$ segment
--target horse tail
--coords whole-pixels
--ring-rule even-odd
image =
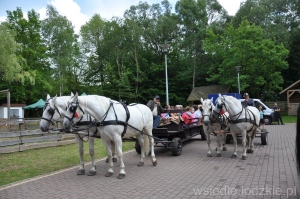
[[[296,131],[296,145],[295,150],[296,156],[297,170],[299,174],[300,172],[300,103],[299,103],[297,112],[297,116]]]
[[[150,141],[148,135],[144,134],[143,133],[144,142],[144,146],[145,156],[149,156],[148,155],[150,151],[150,143],[149,145]]]

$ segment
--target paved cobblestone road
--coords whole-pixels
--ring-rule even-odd
[[[158,164],[155,168],[151,163],[150,156],[146,158],[144,167],[136,167],[139,160],[139,155],[134,151],[124,154],[124,160],[127,175],[125,179],[121,180],[117,179],[119,168],[119,163],[115,164],[115,174],[109,178],[103,177],[107,170],[107,165],[102,159],[97,162],[97,176],[76,176],[77,166],[72,168],[26,180],[5,186],[0,187],[0,199],[21,199],[68,198],[72,199],[81,198],[87,199],[92,198],[151,198],[155,199],[160,198],[248,198],[299,198],[300,184],[299,176],[297,174],[295,162],[295,124],[288,124],[286,125],[272,125],[266,126],[269,132],[269,144],[263,146],[258,136],[254,141],[255,145],[255,150],[253,154],[248,154],[247,160],[241,160],[242,151],[241,144],[238,145],[238,159],[231,159],[233,148],[232,144],[227,145],[228,150],[222,152],[222,157],[216,157],[215,151],[212,157],[206,157],[207,147],[206,141],[198,140],[187,141],[184,144],[182,155],[176,157],[171,155],[171,151],[160,148],[155,148]],[[213,136],[212,147],[216,147],[215,137]]]

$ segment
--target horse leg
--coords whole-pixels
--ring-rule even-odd
[[[89,153],[91,157],[92,165],[91,170],[90,168],[90,172],[89,170],[87,174],[88,176],[92,176],[96,175],[96,165],[94,157],[94,139],[93,137],[89,137],[89,141],[88,139],[89,145]]]
[[[101,139],[105,145],[107,151],[108,157],[108,165],[109,167],[107,173],[105,175],[106,177],[110,177],[112,176],[114,172],[113,171],[113,164],[112,157],[111,142],[110,138],[106,136],[102,135],[101,134]]]
[[[112,149],[113,162],[117,162],[116,152],[114,151],[116,151],[114,142],[112,140],[111,142],[111,147],[112,145],[111,151]],[[106,163],[108,163],[109,159],[108,161],[108,156],[106,159]]]
[[[221,137],[220,133],[217,133],[217,157],[221,157],[222,156],[220,150],[221,145],[220,141],[220,137]]]
[[[116,135],[114,138],[114,140],[117,156],[119,158],[120,164],[120,170],[119,174],[118,179],[124,179],[126,175],[125,170],[125,166],[123,161],[122,148],[122,139],[120,135]]]
[[[248,146],[247,153],[253,153],[254,151],[254,145],[253,141],[255,137],[256,132],[256,128],[252,130],[252,132],[251,136],[249,136]]]
[[[223,144],[223,151],[227,151],[226,142],[226,134],[224,131],[222,134],[223,142],[222,146]]]
[[[208,127],[210,128],[205,131],[207,139],[208,149],[207,157],[212,157],[211,148],[211,144],[210,146],[211,142],[210,135],[211,131],[211,127]],[[206,128],[205,126],[204,128]]]
[[[140,135],[142,134],[137,134],[136,137],[138,140],[139,144],[141,148],[141,156],[140,160],[138,164],[138,166],[142,166],[144,165],[145,151],[144,144],[144,140],[142,136]]]
[[[77,175],[84,175],[85,173],[84,164],[84,160],[83,153],[84,153],[83,146],[83,142],[81,138],[80,139],[79,135],[75,134],[75,138],[77,142],[78,146],[79,153],[80,159],[80,163],[79,168],[77,172]]]
[[[116,148],[116,146],[114,142],[113,141],[111,142],[112,148],[113,162],[117,162]]]
[[[157,161],[155,157],[154,148],[154,140],[152,137],[148,139],[150,139],[151,156],[151,158],[153,166],[156,166],[157,165]]]
[[[247,137],[246,139],[247,134],[246,130],[243,130],[242,133],[242,141],[243,151],[242,160],[246,160],[247,158],[247,153],[246,155],[247,147],[246,141]]]
[[[234,131],[231,130],[231,134],[233,139],[234,151],[231,157],[232,158],[237,158],[237,136]]]

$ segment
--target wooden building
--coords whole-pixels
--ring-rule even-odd
[[[298,81],[294,83],[280,92],[280,94],[285,94],[287,97],[287,103],[288,111],[288,115],[297,115],[297,109],[300,102],[300,80],[298,80]]]
[[[228,93],[229,91],[230,86],[216,85],[210,85],[212,86],[208,86],[194,87],[187,100],[189,102],[192,104],[195,103],[200,103],[200,98],[207,99],[208,95],[208,94],[219,93]]]

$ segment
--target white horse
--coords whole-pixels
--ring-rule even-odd
[[[202,104],[202,111],[201,109],[202,115],[202,121],[204,125],[203,128],[206,134],[207,139],[208,149],[207,157],[212,157],[211,148],[210,144],[211,144],[210,136],[212,132],[213,133],[216,134],[217,138],[217,157],[221,157],[221,153],[220,149],[221,145],[221,136],[223,139],[223,151],[227,151],[225,139],[226,134],[221,131],[223,127],[227,124],[227,120],[229,115],[227,112],[223,114],[216,120],[212,120],[212,114],[213,110],[215,107],[213,103],[213,97],[210,99],[205,99],[204,101],[202,97],[200,100]]]
[[[68,107],[64,121],[65,128],[70,128],[70,125],[73,121],[74,117],[81,117],[84,113],[89,114],[95,118],[98,123],[98,131],[100,132],[101,138],[105,145],[108,154],[109,162],[109,166],[108,171],[105,176],[109,177],[113,175],[113,167],[111,145],[111,141],[115,142],[117,155],[120,161],[120,170],[118,178],[121,179],[125,178],[125,166],[123,162],[122,151],[122,138],[129,138],[136,137],[141,147],[141,157],[138,166],[143,166],[145,155],[149,153],[149,139],[150,141],[152,162],[155,167],[157,163],[154,152],[154,140],[152,136],[153,120],[153,116],[151,110],[146,105],[140,104],[131,104],[127,106],[106,97],[96,95],[80,96],[77,94],[71,98],[68,103]]]
[[[66,109],[67,107],[67,103],[70,98],[70,96],[63,96],[51,98],[49,94],[48,93],[47,98],[43,112],[42,117],[40,121],[40,127],[41,131],[46,132],[50,129],[49,128],[50,124],[60,120],[60,118],[65,116]],[[84,134],[79,134],[81,133],[85,133],[85,134],[89,133],[90,135],[91,136],[98,134],[96,127],[94,127],[89,129],[89,132],[85,131],[81,131],[74,135],[77,142],[79,148],[80,162],[79,168],[77,172],[77,175],[83,175],[85,174],[85,170],[84,165],[85,164],[83,155],[84,153],[83,146],[83,142]],[[94,137],[89,137],[88,136],[89,149],[89,153],[91,157],[92,165],[90,171],[88,171],[87,175],[92,176],[96,174],[96,166],[94,156]],[[89,118],[87,114],[82,118],[81,122],[91,122],[91,118]],[[81,125],[80,127],[82,128],[87,125]],[[73,93],[71,93],[71,96],[73,96]]]
[[[215,119],[219,117],[222,110],[223,109],[229,113],[230,117],[229,123],[234,145],[234,152],[232,158],[237,158],[237,134],[240,133],[242,134],[242,139],[243,153],[242,158],[243,160],[247,159],[247,153],[253,153],[253,140],[255,137],[256,131],[259,125],[260,117],[259,111],[256,107],[250,106],[244,108],[239,100],[233,97],[219,94],[219,96],[216,101],[216,105],[213,111],[212,119]],[[248,132],[248,149],[247,151],[246,138]]]

